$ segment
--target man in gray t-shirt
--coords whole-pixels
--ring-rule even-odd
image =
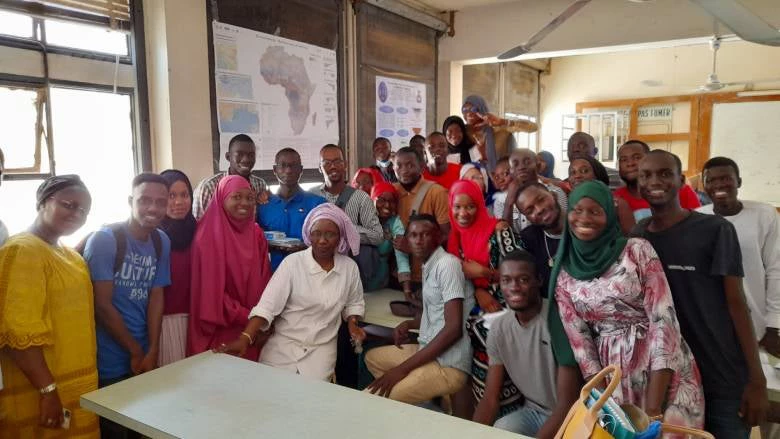
[[[572,404],[577,400],[583,379],[578,368],[558,365],[554,356],[547,323],[548,302],[541,298],[539,290],[541,281],[537,273],[534,256],[524,251],[516,251],[505,256],[499,267],[501,290],[508,306],[514,312],[505,312],[490,324],[487,340],[487,350],[489,361],[485,393],[476,410],[473,420],[481,423],[528,436],[546,438],[554,436],[565,418]],[[505,372],[525,397],[524,406],[496,420],[500,395]]]

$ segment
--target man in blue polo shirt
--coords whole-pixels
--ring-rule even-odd
[[[325,198],[305,191],[298,184],[303,169],[299,153],[291,148],[285,148],[276,153],[273,169],[275,175],[280,185],[278,192],[271,195],[267,204],[258,206],[257,213],[257,221],[264,231],[275,231],[284,232],[288,238],[302,239],[302,227],[305,218],[312,209],[318,205],[326,202]],[[304,245],[292,247],[280,247],[270,243],[270,249],[272,270],[276,270],[286,255],[304,249]]]

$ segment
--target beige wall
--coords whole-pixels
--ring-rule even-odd
[[[144,4],[147,64],[147,79],[149,83],[149,96],[153,167],[156,172],[168,168],[177,168],[187,173],[194,184],[213,173],[211,118],[211,110],[209,98],[209,82],[207,28],[205,2],[188,0],[146,0]]]
[[[689,94],[706,80],[711,68],[712,54],[706,45],[644,50],[627,52],[554,58],[551,65],[551,74],[542,76],[541,113],[541,148],[552,151],[560,164],[561,125],[563,114],[575,113],[576,102],[643,97]],[[752,80],[780,76],[780,49],[743,42],[723,43],[718,55],[718,74],[722,82]],[[756,89],[780,89],[780,82],[756,85]],[[663,85],[656,87],[643,86],[640,82],[645,79],[661,81]],[[562,175],[566,170],[559,166],[555,174]],[[736,91],[740,88],[730,88],[725,91]],[[773,152],[779,161],[780,152]]]

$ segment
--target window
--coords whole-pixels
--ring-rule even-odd
[[[32,17],[17,13],[9,12],[0,10],[0,34],[8,35],[25,38],[32,38],[34,34],[33,27],[33,21]]]
[[[98,26],[45,19],[46,43],[50,45],[121,56],[128,56],[128,39],[125,33]]]
[[[8,173],[49,173],[48,153],[44,133],[45,122],[43,117],[44,101],[45,96],[43,88],[5,87],[0,87],[0,148],[4,150],[6,168]]]

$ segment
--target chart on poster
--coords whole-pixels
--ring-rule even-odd
[[[426,135],[426,84],[386,77],[376,76],[376,136],[388,138],[392,145],[393,150],[409,145],[410,138],[417,134]]]
[[[255,169],[271,169],[276,151],[290,146],[300,152],[304,168],[318,168],[318,151],[326,143],[338,143],[339,129],[337,98],[337,60],[335,51],[215,21],[213,25],[218,126],[220,133],[220,169],[225,170],[229,166],[224,157],[230,138],[241,133],[249,135],[257,143],[257,160]]]

